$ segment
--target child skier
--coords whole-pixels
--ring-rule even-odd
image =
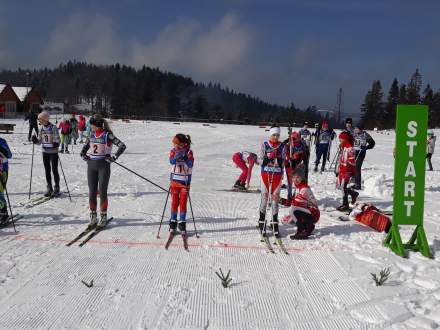
[[[266,236],[266,211],[269,199],[271,199],[272,215],[272,227],[275,237],[279,237],[278,215],[280,192],[283,175],[283,167],[285,159],[285,144],[279,141],[280,137],[280,127],[275,126],[270,128],[269,139],[262,144],[259,156],[259,161],[261,164],[261,198],[259,214],[259,229],[262,236]]]
[[[87,173],[89,192],[89,201],[90,215],[89,228],[104,228],[107,223],[107,214],[108,204],[107,191],[111,172],[110,167],[110,163],[115,161],[125,151],[126,147],[124,143],[114,136],[106,120],[100,115],[95,115],[90,119],[91,129],[91,134],[82,148],[80,155],[87,163]],[[97,194],[99,190],[100,200],[100,220],[97,219]],[[118,149],[114,156],[111,155],[112,145],[118,146]]]
[[[249,188],[249,184],[251,179],[252,172],[254,164],[259,164],[257,155],[254,153],[246,151],[241,152],[237,152],[233,154],[232,159],[236,166],[240,168],[242,172],[238,179],[235,183],[233,187],[240,190],[245,190]]]
[[[83,115],[81,113],[79,117],[78,127],[80,142],[78,143],[84,143],[84,138],[86,126],[86,121]]]
[[[70,122],[67,120],[63,118],[60,122],[58,128],[60,129],[61,141],[61,146],[60,153],[65,153],[63,152],[69,153],[68,149],[68,145],[70,142],[70,137],[71,129]]]
[[[77,144],[78,134],[78,122],[74,114],[72,114],[70,120],[69,120],[71,128],[71,132],[70,137],[71,143],[72,141],[75,146]]]
[[[310,157],[311,145],[312,132],[309,130],[309,122],[305,121],[303,127],[299,132],[302,141],[305,147],[306,151],[304,163],[305,165],[305,175],[307,181],[308,179],[308,170]]]
[[[314,134],[315,134],[316,159],[315,163],[314,172],[318,172],[318,166],[322,156],[322,161],[321,172],[325,171],[325,167],[327,159],[327,155],[330,151],[330,142],[334,139],[335,135],[334,131],[329,128],[328,124],[325,120],[321,125],[321,129],[318,128]]]
[[[356,165],[355,184],[353,189],[360,190],[362,182],[361,177],[362,165],[364,161],[366,154],[367,150],[373,149],[375,145],[375,142],[371,135],[364,131],[362,125],[359,124],[355,126],[353,135],[354,143],[354,147],[356,154]]]
[[[6,141],[2,138],[0,138],[0,224],[4,224],[8,221],[8,217],[7,204],[4,193],[6,189],[6,186],[8,178],[8,159],[12,158],[12,154],[8,145]]]
[[[288,185],[288,199],[290,200],[292,196],[292,191],[293,187],[292,180],[292,175],[295,170],[299,165],[305,168],[306,152],[306,148],[302,141],[298,132],[294,131],[291,134],[289,139],[285,141],[286,145],[286,160],[285,165],[287,177]]]
[[[433,131],[432,130],[428,130],[427,150],[427,154],[426,158],[428,163],[429,169],[429,171],[433,171],[433,168],[431,160],[434,153],[435,148],[436,136],[435,136]]]
[[[348,187],[350,180],[356,173],[356,168],[355,151],[353,147],[353,137],[347,132],[343,132],[339,134],[340,146],[339,170],[336,172],[337,180],[337,186],[342,189],[343,193],[343,200],[342,204],[336,210],[343,211],[347,211],[350,209],[349,206],[348,195],[352,196],[351,197],[352,204],[355,203],[359,193],[355,191]]]
[[[43,164],[44,164],[47,187],[47,190],[44,196],[49,197],[58,196],[60,192],[59,183],[60,179],[58,171],[58,161],[59,163],[58,149],[60,142],[60,136],[57,127],[50,122],[48,112],[44,111],[37,116],[39,121],[42,126],[39,132],[38,137],[34,135],[32,137],[33,144],[41,144],[42,148]],[[51,171],[53,174],[55,185],[53,189],[52,184],[52,178]]]
[[[189,194],[192,175],[192,170],[194,163],[194,157],[191,148],[191,140],[190,135],[179,134],[175,135],[172,141],[173,145],[169,155],[169,161],[172,166],[172,169],[170,177],[170,192],[172,201],[171,204],[171,215],[169,227],[171,236],[174,235],[178,226],[185,244],[187,239],[186,228],[186,223],[187,201]],[[179,219],[176,218],[179,211]]]
[[[289,215],[283,217],[282,222],[286,224],[296,223],[297,229],[296,234],[290,236],[291,240],[300,239],[307,239],[311,234],[315,228],[315,224],[319,221],[320,213],[317,202],[311,189],[308,185],[305,176],[304,166],[299,166],[294,170],[292,177],[293,182],[296,188],[293,198],[286,206],[291,206],[289,213]]]

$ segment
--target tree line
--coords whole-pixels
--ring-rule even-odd
[[[53,69],[45,68],[30,70],[21,69],[0,71],[0,81],[23,86],[28,84],[37,89],[45,100],[55,102],[60,102],[70,105],[81,103],[91,104],[93,111],[115,116],[134,116],[147,119],[155,117],[186,118],[218,120],[233,120],[245,123],[269,122],[288,123],[301,123],[306,120],[315,123],[321,120],[320,114],[314,106],[299,110],[293,103],[289,106],[285,106],[268,103],[258,98],[226,88],[217,83],[196,83],[191,78],[145,66],[138,69],[120,64],[108,65],[97,65],[74,61],[70,61]]]
[[[373,81],[371,89],[367,93],[361,108],[362,114],[362,121],[365,127],[371,129],[375,128],[382,129],[390,129],[395,128],[396,118],[396,110],[398,104],[424,104],[429,106],[429,127],[432,128],[440,126],[440,89],[435,93],[430,84],[428,83],[423,90],[422,75],[417,68],[406,85],[405,83],[400,84],[396,78],[392,82],[385,102],[380,80]]]

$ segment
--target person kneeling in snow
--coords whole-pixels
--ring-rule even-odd
[[[285,224],[296,223],[297,227],[297,231],[296,234],[290,236],[291,239],[307,239],[311,234],[315,228],[315,224],[319,221],[320,213],[317,202],[311,189],[308,185],[306,180],[304,166],[298,166],[292,174],[292,180],[296,188],[293,198],[290,202],[291,207],[289,214],[283,217],[282,222]]]
[[[342,189],[343,193],[343,200],[342,204],[336,209],[339,211],[347,211],[351,208],[349,206],[348,195],[351,195],[352,204],[355,203],[359,193],[348,187],[351,178],[355,176],[356,172],[356,160],[355,151],[353,147],[353,137],[349,133],[343,132],[339,134],[340,146],[340,150],[339,169],[335,172],[337,179],[337,186]]]

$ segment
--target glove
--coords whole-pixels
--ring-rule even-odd
[[[58,148],[59,147],[59,143],[53,143],[54,148]]]
[[[81,158],[85,161],[91,160],[90,159],[90,157],[86,154],[80,154]]]
[[[117,157],[116,156],[106,155],[105,160],[109,163],[111,163],[117,160]]]
[[[263,159],[262,166],[263,167],[267,165],[270,161],[268,157],[265,156]]]
[[[38,144],[39,140],[38,142],[38,139],[36,135],[32,135],[32,141],[34,144]]]
[[[335,171],[335,176],[338,177],[339,176],[339,172]]]

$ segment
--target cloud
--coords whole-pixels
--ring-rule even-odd
[[[99,64],[106,64],[113,63],[120,60],[122,54],[120,41],[114,30],[113,21],[107,17],[100,15],[76,14],[71,16],[64,22],[53,30],[50,35],[48,45],[43,54],[43,62],[51,64],[64,61],[71,59],[83,60]]]

